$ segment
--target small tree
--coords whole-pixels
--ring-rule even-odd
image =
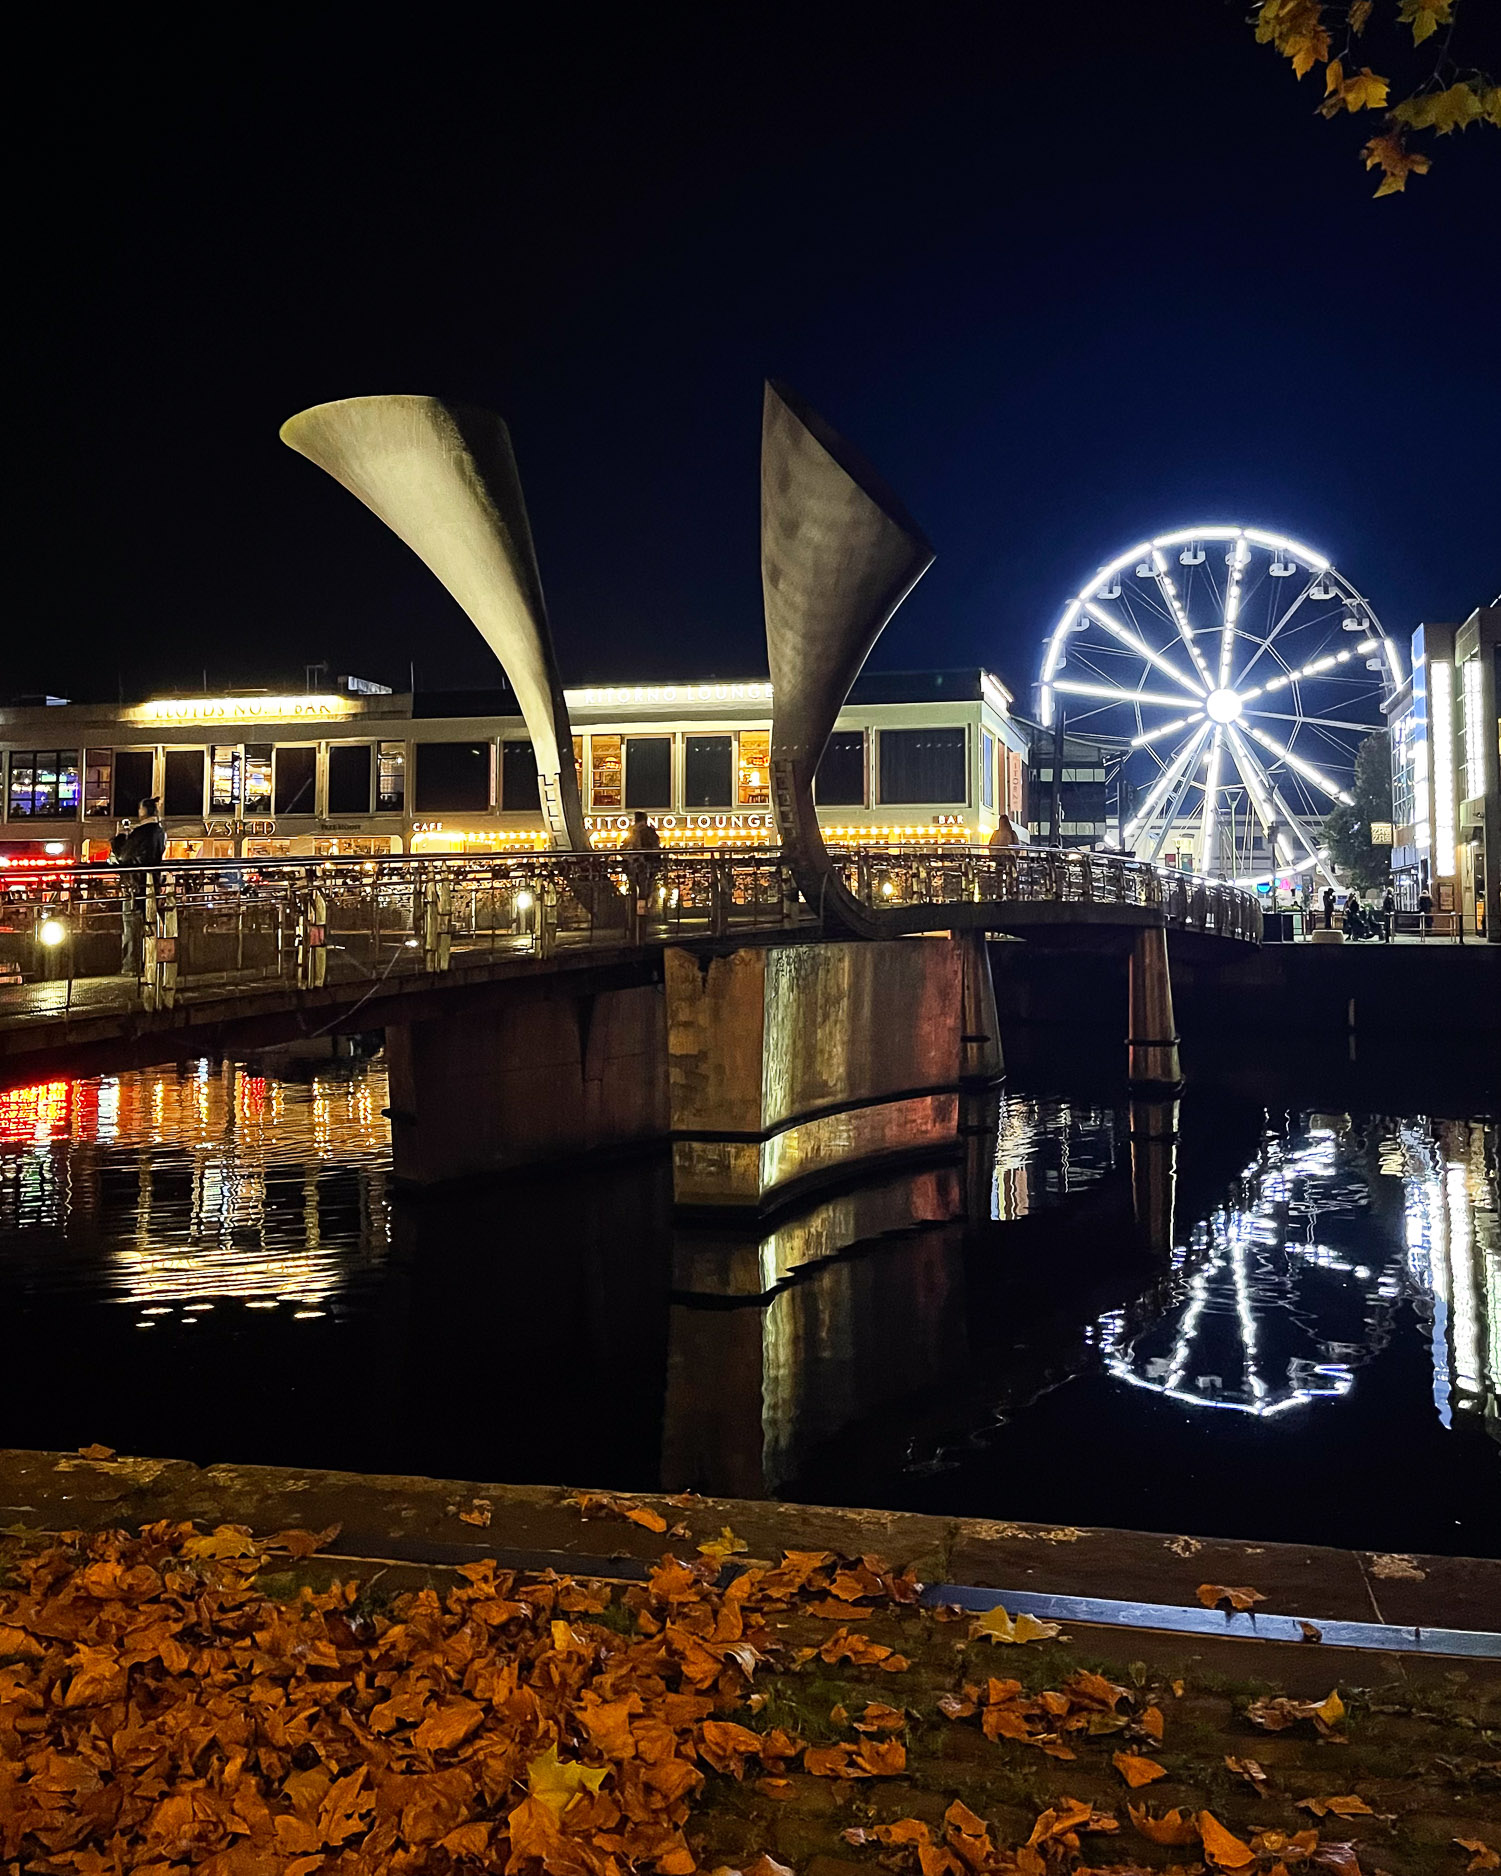
[[[1365,738],[1357,752],[1353,785],[1353,805],[1339,805],[1325,818],[1323,830],[1332,861],[1354,885],[1366,891],[1386,886],[1390,872],[1390,849],[1371,845],[1370,830],[1372,821],[1391,822],[1392,800],[1389,733],[1381,730]]]

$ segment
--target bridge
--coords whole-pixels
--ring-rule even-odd
[[[934,558],[923,533],[853,448],[785,387],[767,385],[762,438],[762,573],[773,710],[769,777],[779,841],[775,852],[598,854],[589,848],[566,708],[509,433],[493,414],[422,397],[356,398],[299,413],[282,437],[351,490],[419,555],[465,610],[508,672],[531,738],[551,851],[541,854],[171,865],[132,876],[115,869],[68,869],[4,891],[6,938],[21,955],[0,987],[0,1077],[60,1062],[105,1067],[360,1028],[386,1032],[396,1175],[418,1185],[670,1136],[680,1204],[759,1206],[803,1181],[955,1138],[958,1088],[992,1082],[1003,1070],[987,939],[1040,932],[1130,952],[1128,1076],[1136,1093],[1170,1096],[1181,1083],[1166,942],[1169,927],[1222,942],[1259,943],[1255,895],[1104,853],[1029,848],[829,851],[815,809],[815,774],[839,710],[886,623]],[[116,977],[126,924],[141,940]]]

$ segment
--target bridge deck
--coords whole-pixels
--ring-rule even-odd
[[[394,1003],[563,971],[646,965],[665,945],[817,940],[825,934],[777,853],[687,854],[665,851],[639,855],[536,855],[173,867],[138,876],[113,869],[67,868],[0,889],[0,1076],[62,1052],[107,1053],[110,1042],[135,1061],[170,1058],[190,1047],[257,1046],[251,1038],[383,1025]],[[1098,934],[1164,925],[1254,943],[1260,927],[1253,896],[1229,887],[1186,880],[1109,856],[1014,849],[996,853],[947,850],[852,854],[840,866],[845,886],[906,933],[964,930]],[[116,975],[127,925],[136,929],[133,969]]]

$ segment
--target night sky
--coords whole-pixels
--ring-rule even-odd
[[[1394,633],[1465,613],[1501,588],[1501,136],[1479,127],[1436,143],[1433,173],[1379,203],[1354,153],[1378,122],[1324,123],[1314,89],[1250,36],[1244,0],[1024,7],[686,9],[498,8],[84,15],[56,9],[16,87],[30,102],[11,244],[24,335],[12,359],[11,563],[20,576],[0,645],[0,695],[48,690],[77,698],[302,681],[307,661],[429,687],[492,682],[490,654],[425,569],[352,498],[277,441],[278,424],[303,405],[357,393],[437,392],[497,408],[512,425],[566,681],[753,676],[764,669],[757,553],[760,383],[784,377],[871,457],[933,539],[939,559],[875,652],[878,667],[987,663],[1025,697],[1057,608],[1099,562],[1147,533],[1214,518],[1283,529],[1333,557]],[[1472,60],[1501,68],[1495,0],[1466,0]]]

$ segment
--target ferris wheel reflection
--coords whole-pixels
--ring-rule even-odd
[[[1430,1333],[1435,1409],[1446,1428],[1459,1412],[1478,1415],[1501,1438],[1501,1231],[1498,1227],[1497,1127],[1478,1121],[1353,1122],[1346,1116],[1317,1115],[1268,1129],[1228,1202],[1201,1222],[1173,1253],[1173,1302],[1145,1330],[1131,1332],[1123,1314],[1106,1315],[1098,1325],[1100,1356],[1112,1377],[1184,1405],[1265,1419],[1350,1393],[1360,1369],[1386,1346],[1398,1307],[1413,1306]]]

